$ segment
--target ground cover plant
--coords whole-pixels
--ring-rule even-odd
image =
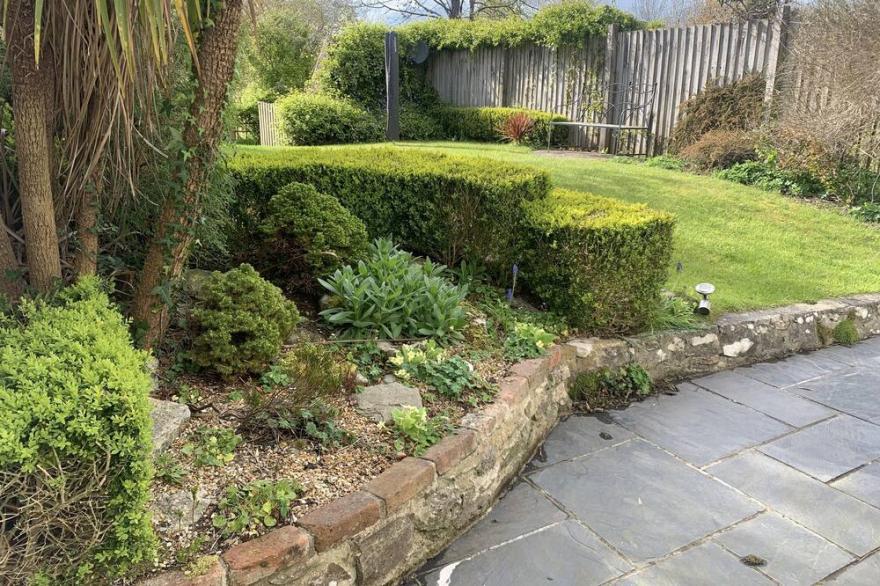
[[[489,157],[507,163],[526,163],[547,171],[556,185],[629,202],[646,204],[653,209],[672,213],[677,219],[666,290],[692,292],[694,284],[708,280],[717,286],[717,292],[712,295],[713,313],[771,307],[832,297],[880,290],[880,277],[874,269],[880,259],[880,232],[832,208],[808,204],[773,193],[709,177],[599,159],[543,156],[524,148],[504,145],[429,143],[417,147],[465,156]]]

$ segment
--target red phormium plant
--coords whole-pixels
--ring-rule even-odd
[[[515,113],[499,124],[497,129],[503,140],[517,144],[523,141],[528,133],[534,128],[535,122],[529,115],[523,112]]]

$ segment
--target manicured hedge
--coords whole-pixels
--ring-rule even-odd
[[[233,214],[237,233],[233,241],[246,242],[264,219],[269,201],[282,187],[294,181],[311,184],[320,191],[336,197],[342,205],[362,220],[373,237],[390,236],[405,249],[439,259],[447,264],[455,264],[462,258],[480,259],[491,266],[504,266],[515,261],[515,249],[522,220],[521,201],[542,199],[549,190],[549,178],[545,172],[531,167],[442,154],[425,149],[384,146],[292,148],[267,148],[241,147],[229,163],[237,183]]]
[[[565,116],[538,111],[515,108],[491,107],[460,107],[447,106],[435,108],[436,116],[440,121],[448,137],[461,140],[496,142],[503,139],[498,129],[506,120],[515,114],[526,113],[532,120],[534,124],[523,143],[532,146],[546,146],[549,125],[550,121],[566,121]],[[553,131],[552,142],[557,145],[566,142],[568,134],[568,127],[555,127]]]
[[[655,211],[643,205],[634,205],[585,193],[555,188],[546,199],[524,203],[529,224],[527,248],[523,260],[523,275],[531,289],[553,309],[567,316],[572,325],[595,334],[617,334],[637,331],[644,326],[658,301],[662,286],[666,279],[672,246],[674,220],[669,214]]]
[[[63,291],[54,302],[24,302],[22,308],[24,323],[0,323],[0,502],[3,541],[13,546],[0,566],[0,583],[90,584],[95,577],[108,582],[134,565],[151,561],[154,542],[147,511],[150,472],[151,424],[147,399],[151,384],[145,366],[147,353],[132,348],[127,325],[95,280],[89,278]]]

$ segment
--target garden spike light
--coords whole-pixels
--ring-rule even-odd
[[[709,315],[711,306],[708,296],[715,292],[715,286],[710,283],[701,283],[695,286],[695,289],[702,297],[698,305],[695,309],[695,313],[702,315]]]

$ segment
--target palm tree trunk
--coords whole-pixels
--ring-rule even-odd
[[[192,240],[191,227],[201,211],[200,200],[210,169],[214,162],[222,128],[221,116],[226,99],[227,89],[233,74],[243,0],[227,0],[213,19],[213,26],[201,32],[197,52],[199,80],[190,112],[191,116],[184,130],[184,142],[190,155],[185,164],[186,178],[181,197],[168,197],[160,210],[132,304],[132,313],[136,321],[146,324],[144,344],[147,348],[153,347],[163,336],[168,324],[168,306],[161,302],[158,291],[162,285],[179,277],[187,261]]]
[[[94,181],[95,190],[84,190],[74,218],[77,232],[78,247],[74,259],[74,269],[78,277],[96,274],[99,243],[97,231],[97,223],[99,200],[99,195],[96,191],[99,187],[99,181]]]
[[[34,12],[32,2],[25,0],[12,0],[9,6],[10,26],[9,35],[9,53],[11,58],[13,109],[19,180],[19,190],[30,284],[39,291],[46,292],[62,274],[53,197],[51,142],[50,113],[46,93],[52,82],[52,75],[46,62],[38,69],[34,56]]]

